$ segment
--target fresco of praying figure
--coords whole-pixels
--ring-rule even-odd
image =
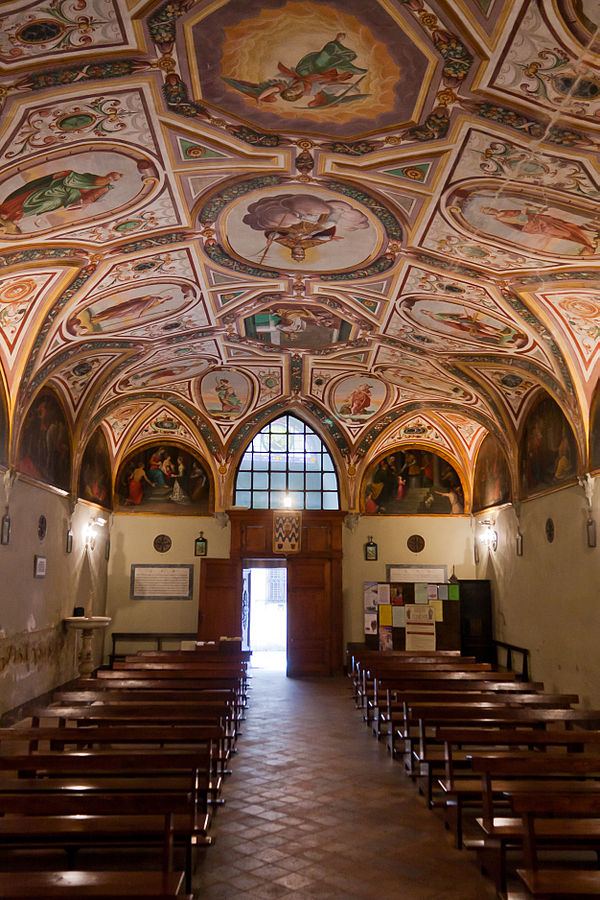
[[[26,183],[10,193],[0,205],[0,232],[11,234],[22,233],[18,223],[24,218],[41,215],[60,209],[79,209],[102,198],[122,176],[122,173],[113,171],[105,175],[100,175],[89,173],[79,173],[72,170],[65,170],[55,174],[42,176]]]
[[[368,70],[355,65],[356,53],[341,43],[346,37],[345,33],[339,32],[333,40],[329,41],[319,50],[307,53],[292,68],[279,61],[277,66],[278,74],[262,82],[258,83],[223,77],[224,82],[235,90],[255,100],[257,105],[264,103],[273,103],[277,98],[290,103],[300,101],[306,97],[310,98],[303,108],[322,108],[363,99],[370,95],[360,93],[358,86],[366,76]]]

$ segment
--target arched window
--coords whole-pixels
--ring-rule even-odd
[[[282,509],[288,506],[294,509],[339,509],[338,481],[332,458],[318,435],[302,421],[291,415],[284,415],[267,424],[253,439],[243,456],[238,469],[235,490],[235,505],[258,509]]]

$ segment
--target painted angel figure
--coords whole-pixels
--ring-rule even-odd
[[[294,67],[288,67],[283,62],[278,63],[278,75],[259,83],[250,82],[223,77],[224,82],[239,92],[254,98],[257,103],[272,103],[279,98],[287,102],[295,102],[304,97],[311,97],[306,108],[321,108],[354,101],[369,96],[358,92],[358,86],[369,70],[354,65],[357,54],[340,42],[347,36],[341,32],[319,50],[305,54]]]

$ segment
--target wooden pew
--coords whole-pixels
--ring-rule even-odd
[[[158,791],[150,794],[70,791],[45,794],[41,804],[39,793],[17,790],[13,792],[0,792],[0,842],[4,848],[63,848],[71,854],[83,846],[132,846],[137,847],[162,846],[162,869],[168,872],[173,871],[173,850],[175,842],[185,846],[185,869],[186,891],[191,893],[192,859],[192,845],[195,829],[195,801],[193,791]],[[154,873],[159,884],[161,875]]]
[[[553,711],[570,709],[571,705],[580,701],[577,694],[552,694],[538,693],[522,695],[495,695],[491,701],[476,693],[469,696],[468,701],[454,702],[441,702],[438,697],[437,702],[426,702],[408,696],[404,702],[405,718],[404,729],[408,731],[412,726],[410,715],[417,713],[418,721],[417,727],[418,742],[409,741],[411,749],[411,763],[408,772],[419,781],[420,792],[425,796],[428,806],[432,806],[432,793],[433,779],[443,771],[446,765],[444,746],[436,739],[435,728],[425,723],[430,710],[442,709],[439,718],[449,717],[455,721],[466,716],[469,721],[476,720],[483,713],[489,715],[497,711],[504,714],[524,709],[529,710],[549,709]]]
[[[513,695],[523,696],[543,691],[543,683],[538,682],[496,681],[483,678],[479,680],[466,679],[462,682],[433,682],[426,678],[420,679],[377,679],[375,683],[375,703],[379,710],[379,725],[377,729],[373,726],[374,732],[378,738],[388,734],[388,750],[393,754],[393,723],[402,717],[402,703],[408,694],[415,696],[419,693],[423,693],[423,700],[427,699],[426,694],[432,699],[438,698],[448,703],[453,699],[457,701],[468,699],[471,695],[485,693],[489,694],[491,699],[496,695]]]
[[[419,729],[421,733],[427,726],[437,727],[442,726],[455,728],[464,726],[475,727],[542,729],[555,726],[568,729],[576,726],[596,728],[600,722],[600,710],[560,709],[536,708],[526,707],[469,711],[419,710],[415,707],[409,715],[417,714],[419,718]],[[445,809],[446,825],[454,830],[457,848],[462,846],[462,813],[465,806],[481,802],[481,783],[479,777],[458,777],[454,772],[451,779],[445,777],[439,778],[437,783],[442,792],[441,804]]]
[[[406,722],[406,707],[411,705],[442,704],[451,710],[464,708],[468,705],[484,704],[487,709],[499,706],[514,708],[525,707],[567,708],[579,702],[578,694],[551,694],[541,691],[524,692],[485,690],[471,690],[463,692],[447,690],[443,691],[409,690],[396,693],[398,700],[388,704],[385,715],[392,729],[400,728],[403,732],[411,730],[412,736],[419,739],[418,747],[411,741],[411,759],[404,759],[408,774],[414,775],[419,772],[419,765],[431,762],[444,762],[443,745],[436,739],[434,730],[430,729],[429,736],[420,732],[417,722],[412,725]],[[392,756],[395,751],[392,733]]]
[[[517,872],[532,896],[546,900],[553,898],[572,898],[576,896],[600,896],[600,871],[596,869],[575,868],[572,862],[550,867],[540,867],[537,854],[538,846],[547,847],[549,842],[558,847],[590,847],[597,853],[600,846],[600,794],[548,792],[510,794],[513,810],[522,817],[522,825],[525,865],[517,868]]]
[[[215,783],[219,784],[219,776],[225,774],[224,766],[229,756],[224,745],[224,729],[218,725],[171,725],[167,727],[150,725],[113,725],[107,727],[102,725],[83,727],[22,727],[0,728],[0,748],[21,746],[29,752],[60,750],[70,746],[79,749],[108,746],[116,750],[125,745],[140,745],[144,747],[162,747],[166,745],[177,745],[177,747],[210,748]]]
[[[524,833],[521,819],[495,813],[499,811],[506,813],[507,794],[513,799],[522,792],[548,794],[559,792],[577,797],[580,793],[594,793],[600,800],[600,755],[581,752],[560,754],[546,752],[526,751],[503,755],[472,756],[472,771],[481,777],[481,802],[483,814],[477,821],[483,831],[484,837],[481,844],[476,847],[485,870],[494,878],[498,891],[506,891],[506,850],[522,847]],[[571,842],[580,846],[585,840],[593,849],[600,848],[600,820],[594,830],[561,821],[543,822],[537,838],[549,847],[559,843],[566,846]],[[500,802],[501,810],[496,809]]]
[[[361,707],[365,709],[365,722],[370,726],[374,712],[375,684],[377,679],[384,679],[392,675],[418,676],[427,672],[440,674],[451,673],[487,673],[491,671],[490,664],[464,661],[460,658],[450,658],[444,661],[408,662],[386,667],[365,667],[362,671],[362,684],[360,689]]]
[[[59,706],[97,706],[109,704],[116,705],[134,703],[138,706],[147,703],[170,703],[179,704],[187,702],[202,703],[224,703],[230,709],[229,720],[237,735],[238,728],[243,716],[243,710],[239,705],[235,691],[228,690],[218,691],[186,691],[185,696],[179,691],[150,689],[142,691],[136,688],[113,688],[108,690],[94,691],[56,691],[52,696],[52,701]]]
[[[136,898],[140,900],[193,900],[193,894],[181,894],[184,880],[184,872],[130,871],[76,871],[25,872],[0,872],[0,900],[60,900],[126,900]]]
[[[403,660],[417,657],[422,660],[432,659],[440,661],[446,658],[460,657],[460,650],[442,650],[413,652],[405,650],[391,651],[381,651],[362,648],[348,648],[346,652],[346,668],[348,676],[352,682],[353,696],[357,705],[362,670],[363,666],[376,666],[378,661],[384,664],[388,659]]]
[[[403,679],[394,682],[386,691],[386,715],[388,719],[388,750],[394,758],[397,752],[396,739],[403,730],[397,726],[404,724],[405,712],[402,704],[402,711],[392,712],[392,707],[399,707],[402,703],[402,691],[425,690],[435,692],[441,704],[450,693],[459,691],[465,695],[464,700],[481,691],[499,692],[501,694],[520,695],[523,691],[533,693],[543,689],[542,682],[533,682],[501,681],[493,676],[499,673],[489,672],[482,676],[468,671],[463,678],[455,678],[454,671],[451,677],[440,679],[438,673],[427,673],[420,676]],[[410,771],[412,747],[403,748],[407,770]],[[418,731],[415,726],[409,737],[418,738]]]
[[[180,677],[177,673],[173,677],[167,672],[167,677],[163,677],[164,673],[156,678],[156,673],[145,673],[141,675],[128,673],[123,677],[124,673],[111,672],[109,677],[104,677],[103,673],[111,670],[99,670],[96,677],[89,678],[81,677],[76,680],[72,686],[74,690],[102,690],[119,689],[187,691],[231,690],[235,692],[239,708],[243,710],[247,706],[248,691],[241,683],[238,678],[194,678]]]

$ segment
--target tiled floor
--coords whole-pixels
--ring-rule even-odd
[[[218,898],[339,898],[394,898],[398,900],[492,900],[496,895],[489,881],[481,875],[470,852],[455,850],[438,814],[429,810],[398,762],[392,762],[363,723],[351,699],[347,679],[286,679],[283,674],[256,669],[253,673],[251,700],[236,756],[224,788],[225,805],[218,810],[214,822],[215,845],[201,852],[194,880],[195,897],[211,900]]]

